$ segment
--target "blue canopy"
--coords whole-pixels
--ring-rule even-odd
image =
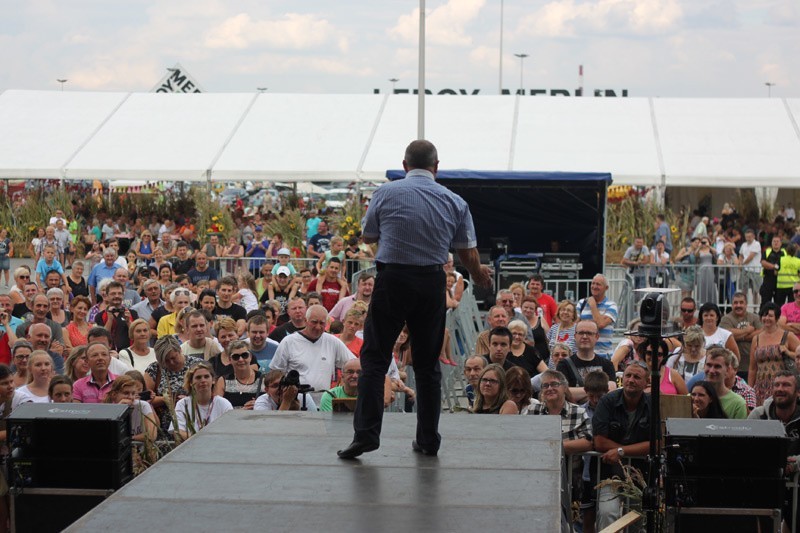
[[[609,184],[613,181],[610,173],[555,172],[503,171],[446,170],[442,170],[437,173],[437,181],[454,180],[465,180],[469,179],[493,181],[505,181],[509,180],[526,181],[603,181]],[[387,170],[386,177],[391,181],[405,177],[405,170]]]

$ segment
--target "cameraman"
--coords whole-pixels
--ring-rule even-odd
[[[253,408],[255,410],[287,410],[296,411],[300,410],[303,404],[303,394],[299,393],[297,386],[285,384],[284,373],[279,370],[270,370],[266,375],[264,379],[266,394],[263,394],[257,398]],[[305,393],[305,405],[308,411],[317,411],[317,407],[310,394]]]
[[[123,306],[124,286],[117,281],[111,281],[106,288],[106,301],[107,305],[106,309],[95,317],[95,324],[102,326],[111,334],[112,340],[112,344],[111,349],[118,351],[123,348],[127,348],[131,343],[129,336],[129,324],[139,317],[137,313]]]

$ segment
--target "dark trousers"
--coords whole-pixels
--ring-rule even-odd
[[[771,278],[764,278],[764,279],[760,288],[759,291],[761,299],[761,304],[771,301],[776,297],[777,289],[775,280]]]
[[[393,346],[404,324],[408,324],[417,390],[417,426],[416,441],[427,451],[438,451],[441,439],[437,429],[441,408],[441,377],[439,358],[444,335],[446,308],[445,295],[445,274],[443,270],[423,272],[385,268],[377,276],[364,329],[364,342],[361,352],[362,373],[359,380],[357,405],[354,419],[355,441],[379,445],[384,405],[383,400],[385,377],[391,362]]]

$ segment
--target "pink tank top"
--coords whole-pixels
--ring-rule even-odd
[[[665,366],[661,369],[664,373],[660,385],[660,393],[670,395],[677,395],[678,392],[675,386],[671,380],[671,369]]]

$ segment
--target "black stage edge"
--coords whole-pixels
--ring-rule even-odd
[[[353,435],[351,414],[256,412],[236,410],[223,416],[73,524],[67,531],[153,532],[158,531],[259,531],[282,532],[315,531],[337,532],[344,531],[382,532],[559,531],[561,424],[560,417],[442,414],[440,426],[444,444],[437,458],[411,452],[417,418],[413,415],[398,413],[385,414],[381,448],[354,461],[339,461],[335,452],[349,444]]]

